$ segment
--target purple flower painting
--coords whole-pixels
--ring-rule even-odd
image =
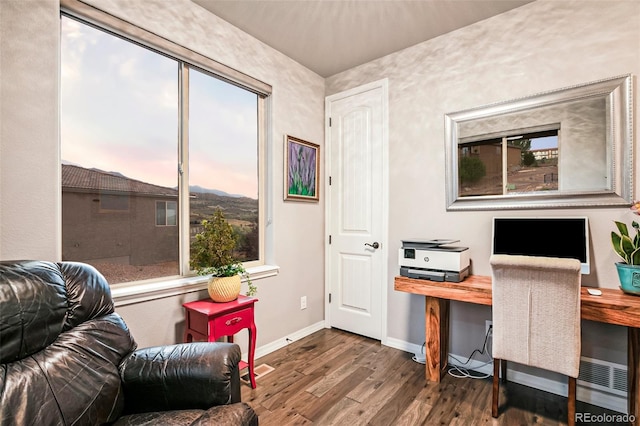
[[[318,201],[318,154],[319,146],[299,139],[288,136],[286,140],[286,195],[285,199],[305,200]]]

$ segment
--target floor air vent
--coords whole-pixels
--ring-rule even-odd
[[[627,367],[622,365],[601,360],[584,357],[581,357],[578,383],[582,386],[622,396],[626,396],[627,392]]]

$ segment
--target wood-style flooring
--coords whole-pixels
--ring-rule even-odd
[[[424,365],[413,362],[411,354],[381,345],[379,341],[334,329],[325,329],[292,343],[281,349],[256,360],[256,365],[265,363],[276,369],[258,378],[256,390],[242,384],[242,399],[251,405],[258,414],[260,426],[309,425],[465,425],[566,425],[566,398],[513,383],[501,386],[499,419],[493,419],[490,412],[491,398],[491,379],[455,378],[447,374],[440,384],[426,383]],[[621,414],[577,401],[577,412],[587,412],[593,416],[601,414],[614,415]],[[606,425],[623,424],[611,421],[590,424]]]

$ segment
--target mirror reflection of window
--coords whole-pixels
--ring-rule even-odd
[[[623,206],[631,203],[633,196],[633,131],[631,107],[633,103],[633,75],[624,75],[512,100],[445,114],[446,181],[447,211],[565,207],[570,206]],[[540,172],[542,168],[549,168],[542,176],[542,180],[521,181],[529,164],[512,165],[509,152],[515,150],[515,144],[494,143],[492,140],[525,135],[532,145],[522,151],[529,152],[525,160],[539,167],[529,172]],[[488,170],[488,160],[474,161],[480,170],[484,165],[486,175],[475,180],[460,175],[461,167],[465,169],[474,166],[473,161],[461,157],[480,157],[485,145],[493,146],[492,161],[500,156],[503,171],[493,173],[503,180],[500,189],[488,182],[493,175]],[[557,130],[552,136],[538,133],[550,130]],[[515,167],[521,173],[515,174]]]
[[[458,155],[459,161],[458,167],[459,173],[459,193],[460,197],[469,196],[492,195],[500,195],[504,192],[502,188],[503,182],[502,152],[501,139],[493,139],[461,144],[459,146],[459,151]]]
[[[529,134],[507,137],[507,146],[516,148],[520,150],[520,155],[517,159],[517,153],[508,161],[507,180],[505,193],[514,193],[548,191],[558,191],[558,129],[538,134]]]
[[[510,134],[497,138],[488,139],[460,144],[458,148],[459,196],[503,195],[513,193],[552,191],[558,191],[558,149],[559,129],[554,129],[534,133]]]

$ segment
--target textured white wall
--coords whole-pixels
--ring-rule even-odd
[[[625,209],[548,210],[496,212],[446,212],[445,186],[444,114],[628,73],[640,74],[640,3],[633,1],[592,1],[572,2],[539,0],[514,10],[379,59],[326,79],[327,95],[383,78],[389,78],[390,200],[389,248],[391,254],[400,247],[401,239],[413,237],[460,239],[462,245],[470,247],[473,274],[489,275],[491,219],[494,215],[587,215],[590,219],[592,258],[591,275],[584,277],[584,283],[612,288],[618,287],[614,264],[617,260],[610,247],[609,236],[614,220],[632,220],[631,214]],[[388,331],[390,337],[421,345],[424,339],[424,298],[393,291],[393,278],[398,272],[397,259],[390,255],[388,283]],[[464,354],[481,345],[485,319],[490,319],[490,308],[454,303],[452,310],[452,353]],[[624,363],[626,350],[625,331],[619,327],[604,327],[605,334],[591,330],[604,328],[586,323],[584,352]]]
[[[93,0],[86,2],[269,84],[273,86],[272,109],[273,174],[272,178],[273,204],[274,262],[281,268],[278,276],[257,281],[259,301],[255,308],[258,331],[258,346],[273,342],[323,320],[324,310],[324,194],[321,187],[321,203],[283,203],[283,138],[285,133],[322,145],[324,141],[324,79],[289,58],[247,35],[188,0],[163,1],[153,0],[137,1]],[[2,83],[0,159],[2,168],[0,178],[0,259],[23,258],[60,260],[58,93],[59,79],[59,0],[0,0],[2,48],[1,79]],[[118,308],[141,347],[170,343],[182,339],[183,302],[196,299],[197,293]],[[301,296],[307,296],[308,309],[299,310]]]
[[[61,252],[61,245],[57,233],[61,227],[59,185],[59,123],[58,116],[59,56],[59,7],[56,1],[27,2],[16,0],[1,0],[0,5],[0,259],[36,258],[46,260],[57,260]]]

